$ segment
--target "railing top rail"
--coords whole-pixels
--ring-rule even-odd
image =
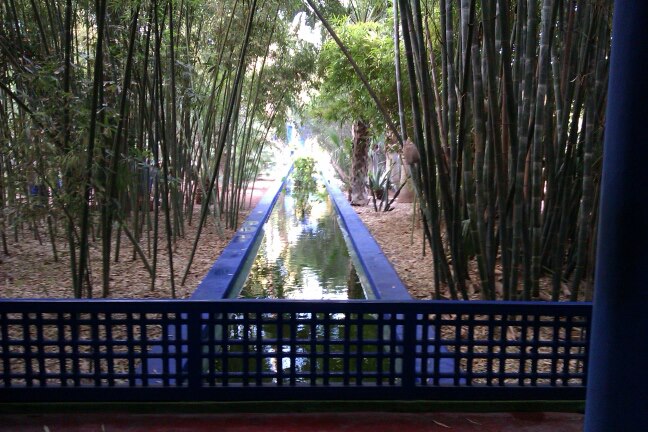
[[[214,310],[261,311],[267,310],[275,312],[307,310],[315,310],[325,312],[343,312],[426,313],[456,313],[477,314],[481,313],[541,315],[558,313],[571,315],[591,313],[592,302],[527,302],[505,301],[448,301],[426,300],[398,300],[394,301],[382,300],[288,300],[254,299],[200,300],[114,300],[102,300],[56,299],[51,300],[41,299],[0,299],[0,312],[20,311],[39,312],[61,310],[95,312],[109,311],[140,312],[154,311],[161,312],[184,312]]]

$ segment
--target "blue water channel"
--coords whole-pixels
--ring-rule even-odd
[[[340,227],[334,205],[321,181],[317,190],[311,192],[306,200],[297,198],[293,192],[293,184],[289,179],[264,227],[264,232],[258,252],[251,266],[249,274],[239,294],[240,298],[300,299],[305,300],[332,300],[365,299],[365,294],[348,249],[344,234]],[[339,353],[333,348],[328,359],[317,356],[317,364],[311,364],[309,357],[311,346],[307,343],[298,346],[291,356],[289,345],[280,344],[254,344],[250,343],[247,353],[240,353],[241,359],[230,359],[226,367],[234,377],[244,370],[253,370],[259,366],[253,357],[259,348],[263,357],[263,371],[272,375],[280,368],[286,371],[293,369],[297,374],[314,370],[327,370],[330,375],[329,382],[343,381],[344,363],[341,344],[337,345]],[[317,340],[369,340],[377,338],[377,328],[368,326],[359,331],[357,327],[347,329],[342,323],[346,315],[337,313],[327,318],[333,321],[340,321],[340,325],[331,325],[326,331],[307,325],[299,326],[293,337],[308,342],[313,337]],[[279,331],[276,326],[250,326],[230,325],[228,339],[234,341],[277,340],[279,334],[290,335],[289,326]],[[378,367],[375,358],[367,358],[351,369],[374,370]],[[230,350],[239,350],[239,343],[230,346]],[[222,370],[223,365],[215,364],[216,370]],[[266,378],[266,382],[274,382],[277,378]],[[305,315],[296,319],[309,319]]]
[[[364,292],[348,250],[343,233],[339,226],[335,209],[325,188],[321,186],[304,201],[294,198],[292,182],[288,182],[286,188],[282,191],[264,228],[264,236],[249,274],[240,294],[241,298],[259,298],[328,300],[365,299]]]

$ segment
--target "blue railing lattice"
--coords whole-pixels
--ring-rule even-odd
[[[563,303],[392,301],[298,301],[280,300],[164,301],[16,301],[0,301],[0,401],[13,401],[236,400],[319,399],[537,400],[584,399],[591,304]]]

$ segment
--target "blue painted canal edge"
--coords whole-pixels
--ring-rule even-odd
[[[230,242],[223,251],[189,299],[194,300],[217,300],[237,296],[239,292],[233,292],[235,287],[241,286],[246,278],[253,260],[251,259],[258,249],[261,240],[263,236],[264,226],[293,168],[292,164],[286,175],[272,185],[246,219]]]
[[[341,227],[351,244],[349,248],[351,254],[355,254],[356,259],[361,267],[358,272],[363,274],[360,278],[365,278],[370,283],[366,289],[372,289],[373,298],[387,300],[407,300],[412,298],[391,264],[375,240],[346,199],[338,187],[327,180],[323,180],[328,192],[336,208],[336,212],[339,217]]]

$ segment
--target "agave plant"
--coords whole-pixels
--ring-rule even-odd
[[[382,210],[384,206],[386,211],[390,206],[385,206],[389,198],[389,190],[391,187],[391,169],[387,169],[383,166],[378,165],[373,167],[368,174],[369,189],[372,196],[372,200],[375,211]],[[381,201],[378,206],[377,201]]]

